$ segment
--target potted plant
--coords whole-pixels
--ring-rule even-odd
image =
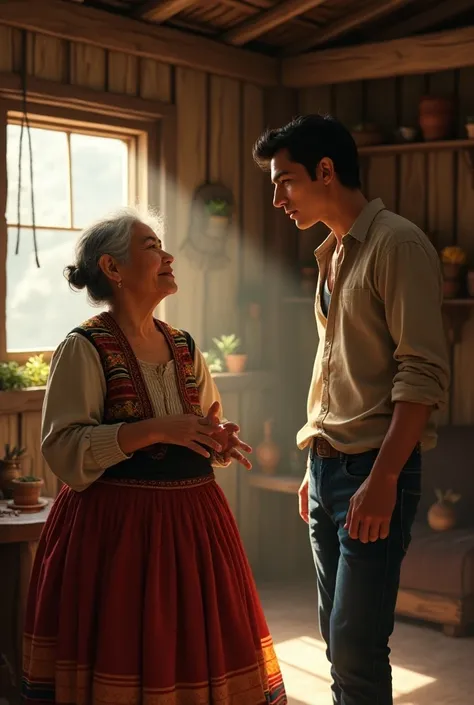
[[[28,385],[28,381],[23,368],[16,361],[11,361],[9,362],[0,362],[0,391],[7,391],[25,389]]]
[[[223,372],[223,363],[217,352],[212,349],[211,350],[203,352],[203,356],[209,369],[210,373],[218,373]]]
[[[462,269],[465,264],[467,259],[466,254],[463,249],[457,246],[447,246],[441,252],[441,258],[443,273],[443,291],[445,298],[454,298],[458,295],[461,284],[461,275]]]
[[[457,522],[457,518],[454,506],[461,498],[461,495],[453,493],[451,489],[444,492],[436,488],[435,492],[437,500],[430,508],[427,515],[429,526],[436,531],[445,531],[454,528]]]
[[[223,335],[218,339],[213,337],[213,341],[223,358],[226,364],[228,371],[232,373],[241,373],[244,371],[247,361],[247,354],[240,352],[238,352],[241,346],[241,340],[234,334],[229,335]]]
[[[30,387],[41,387],[46,386],[50,369],[49,365],[44,359],[43,353],[30,357],[27,361],[23,370],[23,373]]]
[[[41,491],[44,484],[43,479],[33,476],[22,476],[12,480],[13,496],[13,500],[14,506],[28,508],[38,506]]]
[[[357,147],[373,146],[383,143],[384,139],[383,133],[377,125],[372,123],[361,123],[354,126],[351,133]]]
[[[11,499],[13,490],[12,485],[13,480],[19,477],[21,473],[21,458],[25,452],[25,448],[21,448],[17,446],[12,447],[8,444],[5,444],[5,449],[4,456],[0,461],[0,488],[5,499]]]

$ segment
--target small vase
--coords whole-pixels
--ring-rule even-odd
[[[21,469],[20,462],[16,460],[4,460],[0,462],[0,489],[2,492],[5,499],[12,499],[13,495],[12,481],[19,477],[21,473]]]
[[[453,504],[445,501],[438,501],[429,508],[427,517],[429,526],[435,531],[445,531],[455,528],[457,521],[456,512]]]
[[[256,447],[256,456],[262,473],[268,475],[273,475],[275,472],[281,457],[280,449],[274,441],[272,437],[272,421],[268,420],[264,424],[264,440]]]
[[[452,99],[433,96],[425,96],[420,100],[419,107],[419,121],[424,140],[429,141],[433,141],[447,139],[451,137],[454,117],[454,103]]]

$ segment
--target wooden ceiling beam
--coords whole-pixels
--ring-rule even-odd
[[[279,76],[279,62],[275,59],[252,52],[227,46],[214,40],[193,35],[172,28],[157,26],[74,3],[67,3],[60,0],[44,0],[40,3],[35,0],[0,0],[0,23],[72,41],[83,42],[111,50],[153,59],[178,66],[184,66],[265,86],[277,86]]]
[[[283,53],[284,56],[294,56],[306,51],[325,44],[349,32],[354,29],[359,29],[364,25],[388,15],[392,12],[413,1],[414,0],[376,0],[375,4],[350,13],[320,31],[316,31],[309,37],[305,40],[296,42],[286,47]]]
[[[251,17],[240,24],[221,35],[221,39],[227,43],[236,46],[241,46],[292,19],[326,2],[326,0],[284,0],[277,5],[263,12],[256,16]]]
[[[416,14],[380,33],[379,38],[382,40],[388,40],[408,36],[417,32],[426,31],[431,27],[451,19],[457,15],[469,10],[474,10],[474,5],[473,0],[445,0],[436,5]]]
[[[250,15],[255,18],[258,11],[263,9],[265,10],[274,7],[274,3],[273,0],[220,0],[221,4],[239,9],[244,14]],[[314,30],[318,28],[318,26],[314,21],[299,16],[289,20],[292,25],[303,27],[310,30]]]
[[[470,66],[474,66],[474,25],[464,28],[388,41],[313,52],[294,57],[283,59],[281,65],[282,84],[287,87],[300,88],[361,80],[366,80],[401,75],[430,73]]]
[[[147,0],[139,5],[131,14],[132,17],[157,23],[165,22],[182,11],[195,4],[197,0]]]

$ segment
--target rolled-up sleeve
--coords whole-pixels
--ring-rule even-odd
[[[106,469],[127,458],[120,448],[117,436],[121,423],[109,425],[103,423],[104,402],[106,390],[105,378],[97,351],[87,339],[78,334],[71,334],[58,348],[53,356],[43,408],[42,425],[42,452],[53,473],[66,484],[76,491],[83,490],[100,477]]]
[[[407,239],[389,247],[382,257],[378,275],[377,288],[384,303],[387,325],[395,346],[394,356],[398,369],[393,379],[392,402],[403,401],[424,404],[439,409],[446,405],[450,377],[448,353],[442,315],[442,281],[439,262],[435,249],[418,241]]]

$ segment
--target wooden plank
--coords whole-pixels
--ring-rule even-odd
[[[33,35],[28,35],[31,55],[31,73],[38,78],[45,79],[49,81],[64,82],[68,82],[68,46],[66,41],[58,38],[37,33]]]
[[[385,42],[366,44],[308,53],[300,56],[283,59],[281,70],[283,86],[301,88],[316,85],[340,83],[352,80],[371,79],[414,74],[428,73],[474,65],[474,26],[452,30]]]
[[[16,391],[4,391],[0,392],[0,404],[1,414],[20,414],[26,412],[32,412],[41,411],[44,399],[45,388],[36,388],[34,389],[27,389]]]
[[[134,96],[108,94],[103,91],[99,92],[85,87],[62,84],[32,77],[28,78],[28,102],[63,107],[74,110],[85,111],[118,117],[126,117],[149,122],[174,113],[174,107],[166,103],[148,100]],[[11,73],[0,73],[0,96],[22,100],[22,91],[21,76]]]
[[[365,121],[369,123],[375,123],[388,137],[392,137],[396,124],[396,84],[394,78],[388,78],[369,82],[367,86],[366,107]],[[397,165],[396,156],[373,156],[364,167],[366,171],[366,192],[369,199],[380,197],[388,209],[397,210]]]
[[[239,290],[244,293],[247,286],[260,287],[264,292],[266,281],[264,211],[263,205],[264,195],[264,175],[254,162],[252,154],[252,148],[255,141],[264,129],[264,96],[261,88],[247,84],[243,86],[242,162],[242,189],[241,206],[242,220],[240,250],[241,272]],[[263,361],[263,324],[261,319],[255,321],[248,313],[248,309],[240,308],[239,327],[243,335],[243,342],[248,355],[248,369],[261,369]]]
[[[26,448],[25,461],[22,468],[23,474],[28,475],[33,475],[44,479],[44,484],[43,495],[49,497],[55,497],[58,490],[58,481],[51,471],[48,467],[42,455],[40,442],[41,436],[41,412],[26,412],[21,415],[21,445]]]
[[[13,34],[15,30],[13,28],[6,26],[0,24],[0,71],[5,72],[13,71],[13,58],[14,54],[13,41]]]
[[[425,31],[434,26],[440,26],[449,19],[467,10],[472,10],[472,0],[443,0],[430,6],[400,22],[396,22],[393,26],[386,30],[381,30],[380,35],[380,39],[389,40],[399,37],[405,37],[421,31]]]
[[[403,615],[437,623],[458,625],[462,623],[462,608],[461,601],[456,598],[413,590],[400,589],[397,599],[396,609],[396,613]]]
[[[426,201],[427,155],[421,152],[401,152],[398,163],[399,167],[398,182],[399,193],[396,208],[400,214],[415,223],[423,229],[426,225]],[[418,109],[420,98],[425,94],[425,81],[423,76],[407,76],[401,78],[399,95],[400,99],[399,112],[401,126],[418,127]]]
[[[223,334],[240,333],[238,329],[237,299],[240,277],[239,251],[240,247],[241,169],[241,121],[240,86],[236,81],[222,77],[210,76],[209,173],[210,182],[221,183],[230,189],[234,198],[235,207],[233,220],[228,232],[227,246],[228,264],[221,269],[209,271],[206,275],[205,326],[205,336],[206,344],[210,344],[213,337],[219,337]]]
[[[135,96],[138,94],[138,57],[120,52],[111,51],[108,53],[107,70],[107,88],[109,92],[120,94],[125,94]]]
[[[240,46],[260,36],[298,16],[323,4],[327,0],[284,0],[275,6],[261,13],[256,17],[251,17],[222,35],[223,40],[235,46]]]
[[[205,272],[197,268],[195,263],[184,253],[179,251],[189,236],[192,219],[191,208],[195,189],[205,182],[207,173],[207,83],[205,74],[188,69],[177,68],[176,75],[177,132],[177,143],[179,147],[177,157],[176,204],[177,243],[175,269],[179,290],[177,295],[178,305],[177,319],[173,323],[191,333],[200,347],[204,342],[204,313],[205,309],[204,288]]]
[[[72,43],[70,50],[71,54],[70,83],[74,85],[82,86],[94,89],[98,91],[107,91],[107,55],[105,49],[100,47],[82,43]]]
[[[44,0],[40,3],[35,0],[0,0],[1,23],[33,31],[37,31],[77,42],[83,42],[107,49],[149,58],[178,66],[200,69],[222,75],[247,80],[251,79],[254,84],[273,86],[278,85],[278,61],[274,58],[236,49],[212,40],[166,27],[155,26],[115,14],[72,3],[66,3],[59,0]]]
[[[386,0],[382,2],[375,3],[377,4],[372,4],[344,13],[343,17],[331,23],[326,27],[319,31],[314,31],[311,36],[298,42],[293,43],[284,49],[284,55],[289,56],[296,55],[327,43],[346,34],[354,29],[360,30],[365,25],[380,19],[414,0]]]
[[[171,66],[156,61],[151,59],[142,58],[140,61],[140,96],[143,98],[157,100],[165,102],[172,102],[172,91]]]
[[[18,430],[19,432],[19,418],[17,414],[6,414],[2,412],[0,419],[0,457],[4,457],[4,449],[6,444],[10,444],[12,447],[18,445],[19,441]],[[4,394],[1,391],[0,394]]]
[[[150,0],[139,4],[137,8],[133,11],[132,16],[155,23],[162,23],[195,4],[195,0]]]

